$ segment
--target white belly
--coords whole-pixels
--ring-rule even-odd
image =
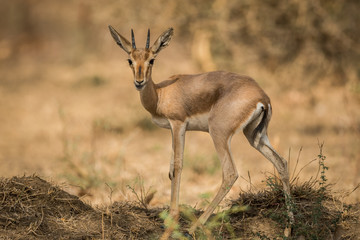
[[[201,114],[195,115],[187,119],[187,130],[191,130],[202,131],[208,132],[209,130],[208,123],[209,113],[204,113],[206,114]]]
[[[152,120],[157,126],[158,126],[162,128],[166,128],[169,129],[171,128],[168,119],[159,117],[154,117],[153,115]]]
[[[208,122],[209,114],[207,113],[205,114],[200,114],[190,117],[186,119],[187,126],[186,130],[204,131],[207,132],[209,131]],[[168,119],[160,117],[154,117],[153,115],[152,120],[158,127],[170,129],[171,127],[170,123],[169,123]]]

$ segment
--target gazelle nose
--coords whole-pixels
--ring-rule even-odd
[[[142,84],[144,81],[145,80],[138,81],[140,80],[136,80],[137,85],[138,84]]]

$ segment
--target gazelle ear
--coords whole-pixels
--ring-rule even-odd
[[[116,43],[126,52],[129,54],[131,53],[132,47],[129,41],[121,35],[110,25],[108,26],[111,34]]]
[[[157,54],[163,49],[168,46],[169,43],[174,33],[173,28],[170,28],[168,29],[160,35],[151,48],[152,52],[156,55]]]

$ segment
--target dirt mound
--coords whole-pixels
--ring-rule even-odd
[[[134,204],[126,203],[115,203],[111,206],[103,209],[95,209],[83,202],[77,197],[68,193],[36,176],[29,177],[14,177],[10,179],[1,179],[0,184],[0,238],[17,239],[99,239],[103,238],[110,239],[140,239],[145,238],[154,234],[161,235],[161,222],[155,220],[160,211],[141,209]]]
[[[332,196],[330,190],[330,186],[324,187],[319,187],[316,181],[311,180],[300,184],[292,185],[291,188],[292,199],[294,203],[292,207],[295,217],[295,223],[292,229],[292,238],[297,239],[357,239],[360,237],[359,226],[359,216],[360,208],[359,204],[353,205],[348,205],[343,203]],[[232,206],[248,206],[247,210],[240,213],[231,214],[231,222],[235,223],[254,218],[259,218],[258,222],[262,223],[262,227],[258,228],[259,224],[255,224],[257,230],[252,232],[262,239],[272,239],[279,236],[279,232],[286,227],[287,217],[285,203],[285,199],[283,196],[281,182],[270,178],[267,181],[270,188],[257,192],[242,192],[237,200],[232,201]],[[347,231],[344,231],[345,227]]]
[[[58,187],[36,176],[25,176],[8,179],[4,178],[0,180],[0,239],[159,239],[167,226],[166,219],[163,214],[166,208],[145,209],[135,202],[116,202],[109,206],[95,208],[83,202],[79,198],[64,191]],[[286,221],[285,208],[281,191],[273,188],[256,193],[243,193],[238,200],[232,202],[229,209],[215,214],[204,228],[196,233],[195,239],[205,239],[213,237],[217,239],[233,239],[234,237],[244,239],[268,239],[281,238],[283,227],[282,223]],[[338,239],[356,239],[360,236],[359,231],[359,205],[345,205],[310,185],[306,183],[293,188],[293,196],[295,203],[296,224],[293,229],[294,239],[302,238],[323,239],[333,238]],[[186,206],[182,206],[180,229],[186,229],[201,212]],[[184,231],[178,229],[173,237],[177,239],[185,236]]]

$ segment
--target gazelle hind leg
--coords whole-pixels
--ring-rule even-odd
[[[256,148],[257,149],[269,160],[271,161],[277,170],[279,174],[279,176],[282,182],[284,191],[285,199],[285,204],[286,204],[289,221],[289,226],[287,226],[284,233],[286,237],[289,237],[291,233],[291,227],[294,223],[294,216],[292,210],[292,203],[290,190],[289,175],[288,170],[287,161],[278,154],[273,148],[270,144],[269,140],[267,135],[263,135],[260,139],[259,143]]]
[[[231,136],[227,138],[222,138],[217,134],[211,134],[219,158],[220,158],[222,169],[222,183],[219,190],[215,197],[204,212],[197,221],[193,224],[189,230],[189,233],[193,233],[197,227],[205,223],[210,216],[229,191],[237,179],[238,175],[235,164],[233,162],[230,150],[230,144]]]
[[[267,115],[266,113],[262,113],[254,122],[249,124],[244,130],[244,133],[248,140],[251,145],[266,157],[269,161],[273,163],[278,172],[283,185],[285,200],[286,205],[289,219],[290,226],[287,227],[284,232],[285,236],[289,236],[291,233],[291,226],[294,222],[294,217],[291,206],[292,204],[290,189],[289,176],[288,170],[287,161],[278,154],[271,145],[267,135],[267,126],[271,115]],[[263,124],[263,128],[258,128],[259,124]]]

